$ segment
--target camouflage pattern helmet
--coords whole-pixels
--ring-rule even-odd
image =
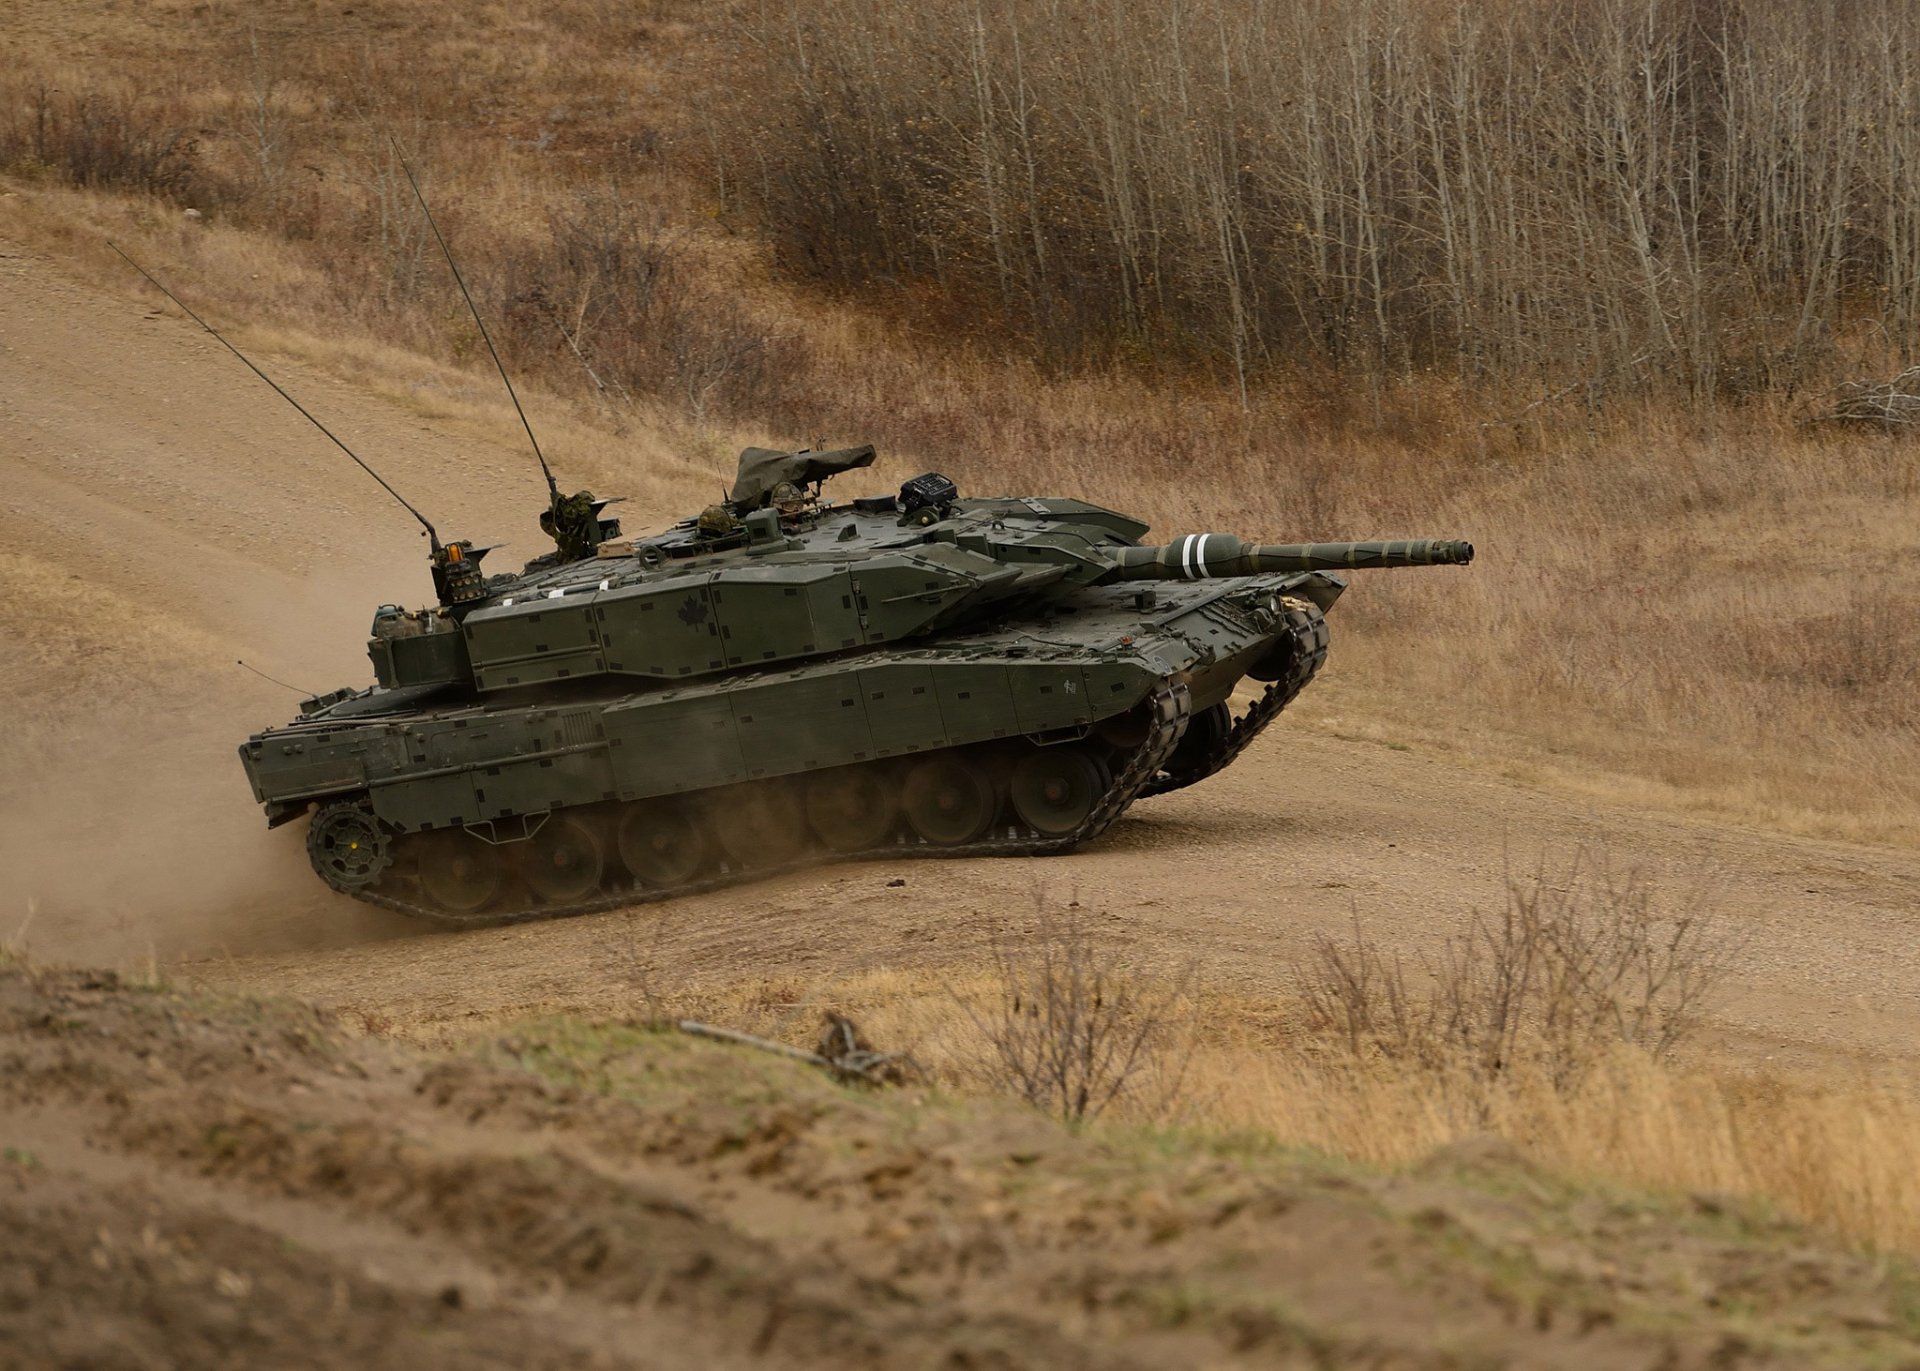
[[[696,530],[702,538],[716,538],[725,536],[739,527],[739,521],[724,504],[714,504],[706,507],[697,518]]]

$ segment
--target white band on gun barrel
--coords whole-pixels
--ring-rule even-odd
[[[1210,576],[1204,561],[1205,546],[1210,534],[1195,535],[1189,534],[1182,539],[1181,566],[1185,578],[1195,580]]]

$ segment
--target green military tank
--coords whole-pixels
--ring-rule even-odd
[[[883,496],[833,501],[825,483],[874,462],[872,446],[830,451],[746,450],[727,499],[657,535],[628,540],[590,492],[563,496],[449,247],[403,157],[399,161],[521,420],[549,491],[539,522],[555,549],[512,574],[486,575],[484,547],[441,540],[430,520],[266,373],[124,252],[128,264],[294,407],[417,520],[428,538],[436,605],[377,609],[368,648],[377,684],[307,698],[296,721],[249,737],[239,755],[272,827],[307,818],[310,861],[329,886],[367,902],[450,924],[553,917],[686,894],[819,861],[912,856],[1033,855],[1064,852],[1101,835],[1133,801],[1196,783],[1230,763],[1313,678],[1328,650],[1325,617],[1351,569],[1468,563],[1472,545],[1448,540],[1254,546],[1220,533],[1143,546],[1146,523],[1072,498],[963,498],[950,479],[930,472]],[[1237,718],[1228,701],[1247,677],[1265,689]]]
[[[377,684],[306,699],[297,720],[248,738],[240,759],[272,826],[307,819],[312,866],[332,888],[378,905],[449,923],[549,917],[661,899],[831,859],[1057,854],[1099,837],[1134,801],[1192,784],[1229,765],[1313,678],[1328,651],[1326,617],[1351,569],[1466,564],[1474,549],[1457,540],[1258,545],[1215,533],[1144,545],[1145,522],[1072,498],[965,497],[945,475],[921,475],[890,495],[835,501],[826,485],[874,461],[873,447],[827,451],[746,450],[727,499],[657,535],[625,540],[593,495],[554,496],[541,521],[556,550],[512,574],[486,576],[480,547],[433,538],[434,606],[378,608],[368,644]],[[1229,699],[1248,677],[1263,689],[1236,717]]]

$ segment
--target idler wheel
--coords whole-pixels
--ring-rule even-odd
[[[746,869],[780,866],[797,858],[806,849],[808,829],[799,792],[790,782],[775,780],[730,787],[715,793],[709,802],[710,823],[722,851],[735,867]]]
[[[606,868],[601,840],[592,827],[575,816],[556,812],[525,843],[521,854],[524,878],[532,894],[548,904],[570,904],[588,898],[599,888]]]
[[[392,862],[389,836],[371,810],[356,802],[330,804],[312,818],[306,842],[313,867],[327,883],[341,890],[357,890],[372,886]]]
[[[897,821],[900,806],[890,777],[877,766],[856,766],[817,773],[806,780],[805,805],[808,825],[827,847],[838,853],[853,853],[877,846],[889,836]]]
[[[691,881],[699,871],[707,855],[707,841],[683,805],[667,801],[653,801],[632,805],[621,818],[615,838],[619,859],[633,877],[645,885],[658,888],[671,888]]]
[[[462,829],[456,828],[422,835],[418,840],[418,877],[423,894],[438,908],[456,914],[476,914],[487,908],[498,898],[504,884],[504,863],[498,847]]]
[[[1012,772],[1009,797],[1018,816],[1043,836],[1062,837],[1078,829],[1092,813],[1109,781],[1105,769],[1082,749],[1072,746],[1055,746],[1038,749],[1021,759]]]
[[[944,846],[962,845],[978,838],[990,827],[997,805],[995,791],[988,777],[971,762],[952,756],[935,756],[919,762],[908,772],[902,790],[901,806],[911,828],[929,843]]]

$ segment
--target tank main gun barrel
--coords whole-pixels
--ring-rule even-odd
[[[1450,540],[1404,540],[1266,545],[1250,543],[1228,534],[1192,534],[1162,545],[1120,548],[1111,580],[1190,580],[1278,573],[1464,564],[1472,560],[1474,549],[1470,542]]]

